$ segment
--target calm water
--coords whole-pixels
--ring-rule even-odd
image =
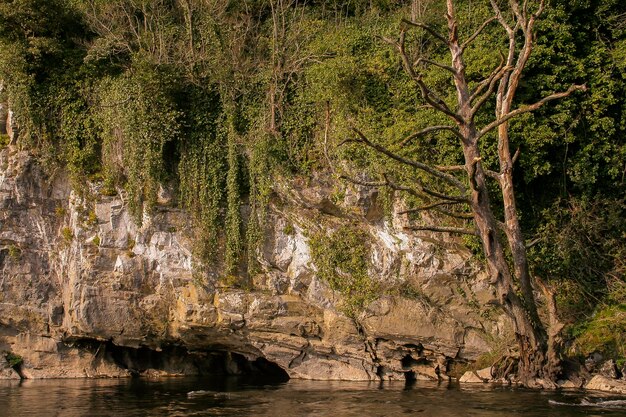
[[[410,416],[512,416],[626,416],[626,397],[604,396],[580,392],[539,392],[497,387],[462,388],[457,385],[420,383],[407,387],[402,383],[366,383],[290,381],[286,383],[263,384],[258,381],[219,377],[219,380],[182,378],[158,380],[60,380],[13,382],[0,381],[0,416],[241,416],[334,416]]]

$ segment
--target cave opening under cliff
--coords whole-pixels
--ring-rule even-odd
[[[144,346],[137,347],[119,346],[110,341],[99,341],[91,339],[80,339],[71,341],[71,346],[93,352],[94,357],[93,364],[95,368],[101,363],[113,364],[120,368],[127,370],[132,377],[155,376],[234,376],[244,378],[252,383],[277,383],[289,381],[289,376],[286,371],[277,364],[262,357],[252,357],[223,349],[210,349],[190,350],[180,345],[166,345],[156,349]]]

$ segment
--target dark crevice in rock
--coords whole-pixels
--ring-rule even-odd
[[[8,249],[3,249],[1,250],[0,251],[0,267],[1,269],[4,265],[6,257],[7,258],[9,251]]]
[[[249,359],[240,354],[222,350],[199,350],[189,351],[186,347],[178,345],[167,345],[155,350],[144,346],[137,348],[116,345],[110,341],[100,341],[92,339],[84,338],[67,341],[72,347],[94,352],[94,365],[103,362],[112,363],[120,368],[125,369],[133,376],[202,375],[226,375],[251,376],[280,382],[289,380],[289,376],[280,366],[263,358]]]
[[[408,372],[404,372],[404,375],[406,383],[414,383],[416,380],[416,375],[414,371],[406,371]]]
[[[255,379],[262,379],[275,382],[285,382],[289,380],[288,374],[279,366],[273,362],[261,357],[251,360],[246,359],[244,356],[236,353],[224,352],[220,352],[227,356],[228,360],[232,361],[230,366],[232,366],[233,361],[236,365],[236,372],[232,372],[232,367],[228,373],[234,375],[240,375],[252,377]]]
[[[298,366],[303,362],[307,355],[307,351],[306,350],[302,350],[299,355],[292,359],[289,364],[287,368],[292,368]]]
[[[410,343],[409,343],[402,345],[406,348],[410,349],[411,350],[415,350],[420,356],[423,351],[423,346],[420,344],[418,345]]]
[[[421,363],[425,363],[427,361],[423,361],[417,360],[410,355],[408,354],[402,358],[401,363],[402,369],[403,369],[407,370],[412,368],[412,367]]]

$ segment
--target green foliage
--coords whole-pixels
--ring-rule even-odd
[[[230,128],[228,136],[228,168],[226,184],[227,188],[226,236],[225,263],[225,272],[229,275],[236,272],[242,250],[241,231],[240,198],[239,164],[238,159],[237,145],[235,141],[234,127]]]
[[[60,219],[64,218],[67,213],[67,212],[66,208],[61,205],[59,205],[55,207],[55,213],[56,217]]]
[[[571,331],[574,341],[571,349],[571,353],[584,355],[588,355],[596,351],[600,352],[609,357],[622,360],[626,358],[626,302],[621,304],[605,307],[596,312],[592,318],[574,327]]]
[[[251,151],[248,169],[250,182],[249,186],[250,212],[246,230],[247,252],[247,259],[249,271],[253,274],[257,269],[257,258],[261,243],[263,242],[263,234],[265,229],[266,215],[273,184],[272,185],[271,178],[268,174],[271,170],[271,161],[269,157],[269,151],[271,136],[266,133],[255,138],[251,145]]]
[[[310,242],[312,259],[317,269],[318,276],[329,284],[330,288],[343,295],[343,310],[349,317],[355,317],[363,308],[377,297],[378,291],[378,285],[369,277],[368,270],[371,249],[369,235],[356,226],[343,225],[330,235],[320,234],[312,236]]]
[[[11,368],[15,368],[19,367],[23,364],[24,360],[20,355],[11,352],[7,352],[6,354],[5,352],[5,358],[8,364]]]
[[[196,254],[198,258],[204,261],[215,259],[218,247],[218,228],[221,205],[224,197],[223,193],[227,167],[227,160],[223,150],[227,145],[222,131],[218,131],[218,125],[224,120],[220,118],[221,110],[219,96],[216,92],[193,89],[190,97],[197,106],[186,111],[186,123],[188,130],[179,144],[180,160],[178,167],[180,187],[180,203],[193,214],[198,240],[196,247]]]
[[[61,230],[61,236],[63,240],[64,243],[67,244],[71,243],[74,238],[73,230],[69,227],[63,227]]]
[[[103,156],[105,176],[112,177],[114,181],[124,183],[129,196],[130,207],[136,218],[140,222],[144,211],[150,213],[156,203],[159,186],[167,181],[171,169],[164,158],[166,150],[174,148],[169,144],[176,143],[181,131],[181,114],[174,101],[172,89],[178,81],[171,71],[157,69],[140,64],[133,73],[123,77],[105,78],[98,87],[101,109],[97,116],[103,137]],[[167,155],[168,160],[176,155]]]
[[[544,222],[538,230],[536,237],[538,241],[529,251],[529,257],[533,261],[535,273],[550,280],[561,290],[557,292],[557,301],[561,315],[567,319],[578,317],[593,310],[594,306],[609,293],[608,284],[610,280],[626,280],[624,260],[626,253],[626,203],[622,200],[607,199],[579,200],[571,199],[557,202],[543,213]]]
[[[296,230],[293,224],[291,223],[287,223],[284,228],[283,231],[284,234],[288,236],[293,236],[296,234]]]
[[[7,134],[0,134],[0,150],[4,149],[5,148],[9,145],[10,141],[9,135]]]
[[[8,246],[8,254],[10,258],[17,261],[21,258],[21,249],[17,246],[13,244],[12,244]]]

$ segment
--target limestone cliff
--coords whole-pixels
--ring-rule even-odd
[[[510,322],[493,306],[493,295],[486,279],[465,248],[451,240],[439,241],[440,237],[405,232],[400,218],[384,219],[371,191],[348,187],[339,198],[331,197],[332,187],[323,179],[278,181],[272,198],[263,250],[258,253],[261,272],[252,278],[250,289],[227,286],[217,267],[203,274],[195,273],[192,252],[193,229],[186,213],[174,207],[165,191],[155,212],[138,226],[128,212],[123,191],[114,196],[103,196],[96,184],[79,196],[62,173],[47,177],[34,157],[9,146],[0,152],[0,350],[3,354],[0,378],[90,377],[138,374],[199,374],[221,369],[230,373],[276,364],[294,378],[366,380],[385,379],[435,379],[446,376],[452,363],[473,360],[509,335]],[[348,217],[372,237],[371,277],[380,283],[381,292],[353,319],[341,313],[341,296],[317,276],[309,245],[309,231],[335,227]]]

